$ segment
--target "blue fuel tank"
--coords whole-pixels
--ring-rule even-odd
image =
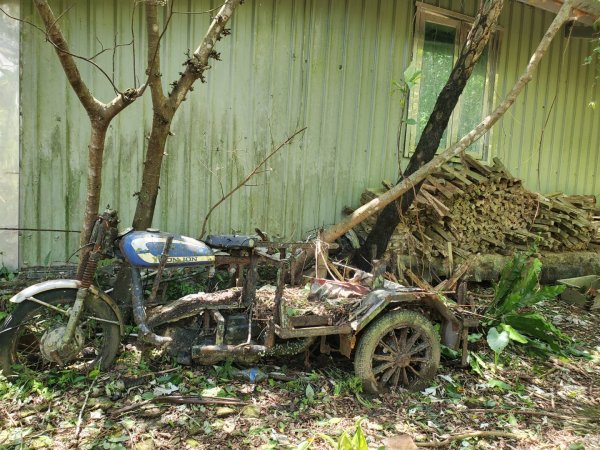
[[[204,243],[189,237],[156,231],[133,231],[124,235],[121,239],[119,245],[121,251],[124,256],[132,266],[141,267],[158,267],[168,236],[174,236],[170,249],[166,265],[168,267],[207,265],[214,264],[215,257],[211,248]]]

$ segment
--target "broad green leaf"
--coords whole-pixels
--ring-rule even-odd
[[[153,392],[144,392],[141,396],[142,399],[145,400],[150,400],[154,398],[155,398],[155,396]]]
[[[499,334],[495,327],[489,329],[487,336],[487,341],[490,347],[495,353],[500,354],[509,343],[509,336],[507,332],[503,331]]]
[[[500,380],[496,379],[490,379],[487,383],[488,386],[493,388],[497,388],[503,391],[510,390],[511,386],[504,382]]]
[[[509,314],[504,317],[504,322],[516,329],[523,334],[544,341],[552,347],[556,347],[562,341],[571,342],[571,339],[562,332],[546,318],[537,313],[527,313],[525,314]]]
[[[314,400],[315,394],[314,390],[310,384],[307,384],[305,391],[305,395],[307,399],[311,402]]]
[[[405,121],[405,123],[408,125],[416,125],[417,123],[415,119],[411,118],[410,118]]]
[[[353,450],[352,443],[350,437],[344,432],[343,432],[338,441],[337,446],[337,450]]]
[[[499,329],[507,332],[510,340],[518,342],[524,344],[528,342],[528,339],[516,330],[510,325],[503,323],[499,325]]]
[[[360,423],[357,423],[356,427],[356,431],[353,437],[352,442],[353,450],[368,450],[368,445]]]

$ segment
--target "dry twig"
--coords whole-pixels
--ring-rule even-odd
[[[518,440],[521,436],[514,433],[501,431],[473,431],[475,432],[470,432],[453,435],[442,441],[417,442],[416,445],[419,447],[445,447],[449,445],[456,440],[460,440],[475,437],[501,437]]]
[[[111,415],[114,416],[119,416],[123,414],[137,409],[152,403],[188,404],[203,405],[209,404],[214,405],[233,405],[240,406],[247,405],[248,403],[239,399],[231,398],[206,397],[200,396],[170,396],[166,395],[164,396],[160,396],[124,407],[114,411]]]
[[[225,195],[223,195],[221,199],[211,206],[204,219],[199,237],[201,240],[206,231],[206,226],[209,218],[213,211],[220,205],[248,182],[259,170],[273,156],[286,145],[292,142],[293,139],[299,134],[305,131],[307,127],[298,130],[291,135],[286,140],[270,153],[236,186],[231,191]]]

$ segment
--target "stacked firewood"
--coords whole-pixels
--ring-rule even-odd
[[[591,248],[597,251],[600,251],[600,208],[597,208],[592,211],[592,226],[594,230],[594,234],[591,241]]]
[[[591,222],[596,200],[594,196],[566,196],[559,194],[545,196],[526,190],[520,180],[513,177],[497,158],[491,166],[484,165],[466,154],[460,164],[446,165],[440,170],[427,178],[413,204],[394,233],[388,251],[392,253],[415,254],[425,257],[456,256],[465,258],[474,253],[495,253],[506,254],[526,249],[536,242],[541,250],[553,251],[582,250],[588,249],[595,233]],[[377,218],[372,216],[356,228],[359,235],[367,235]],[[367,190],[360,196],[363,204],[381,194],[384,190]]]

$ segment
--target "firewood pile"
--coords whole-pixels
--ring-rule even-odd
[[[595,234],[592,219],[596,201],[595,196],[567,196],[560,194],[543,195],[526,190],[521,181],[512,176],[496,157],[492,166],[484,165],[466,154],[461,165],[447,165],[427,178],[409,211],[403,217],[392,238],[388,249],[389,253],[430,257],[449,256],[467,258],[470,254],[483,253],[509,254],[516,250],[524,250],[537,240],[539,249],[549,251],[567,251],[586,250],[595,242],[600,242],[600,234]],[[377,216],[373,216],[354,229],[358,234],[365,237],[374,225]],[[366,190],[360,198],[363,204],[382,194],[384,190]]]

